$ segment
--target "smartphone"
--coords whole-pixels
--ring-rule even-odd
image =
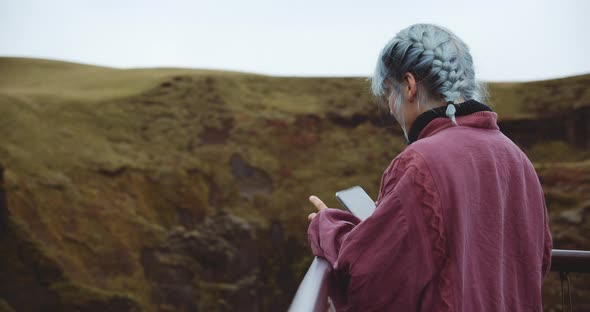
[[[361,220],[364,220],[370,216],[374,211],[376,207],[374,202],[369,195],[365,192],[363,188],[359,186],[355,186],[350,188],[336,192],[336,196],[339,202],[350,212]]]

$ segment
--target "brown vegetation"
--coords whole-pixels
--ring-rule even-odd
[[[311,260],[306,237],[307,215],[312,209],[305,200],[312,193],[324,198],[329,206],[337,207],[334,191],[359,184],[376,197],[382,171],[405,145],[399,129],[369,95],[365,78],[282,78],[236,73],[175,69],[120,70],[41,60],[0,58],[0,162],[4,168],[0,213],[0,310],[165,311],[284,311]],[[589,141],[590,75],[555,80],[517,84],[491,84],[491,102],[500,116],[500,128],[524,148],[537,167],[547,198],[556,248],[590,249],[590,160]],[[574,276],[577,302],[580,308],[590,308],[590,282],[587,277]],[[545,306],[550,310],[557,304],[558,283],[553,277],[547,281]]]

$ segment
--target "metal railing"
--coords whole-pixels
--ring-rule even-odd
[[[551,271],[562,272],[590,273],[590,251],[570,250],[553,249],[551,259]]]
[[[289,309],[289,311],[327,311],[328,295],[328,281],[330,269],[330,265],[324,258],[315,257],[302,282],[301,283]]]
[[[330,264],[325,260],[321,258],[315,257],[302,282],[299,287],[292,303],[289,309],[290,312],[307,312],[311,311],[318,312],[326,312],[328,305],[328,281],[330,269]],[[580,273],[590,273],[590,251],[568,250],[553,249],[551,257],[551,271],[559,272],[563,275],[571,272]]]

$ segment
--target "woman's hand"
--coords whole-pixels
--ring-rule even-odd
[[[318,212],[321,212],[323,210],[328,208],[323,201],[318,198],[317,196],[313,195],[309,197],[309,201],[317,208]],[[313,212],[308,215],[308,220],[310,221],[318,214],[314,212]]]

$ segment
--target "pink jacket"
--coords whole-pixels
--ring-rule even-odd
[[[374,214],[363,222],[347,212],[339,209],[328,209],[318,213],[309,226],[308,233],[313,254],[327,259],[334,267],[331,296],[340,311],[542,311],[541,287],[543,279],[549,269],[552,245],[542,187],[531,163],[517,146],[499,131],[496,112],[481,111],[457,118],[458,126],[454,126],[448,118],[435,118],[421,131],[418,139],[397,156],[383,174],[377,206]]]

